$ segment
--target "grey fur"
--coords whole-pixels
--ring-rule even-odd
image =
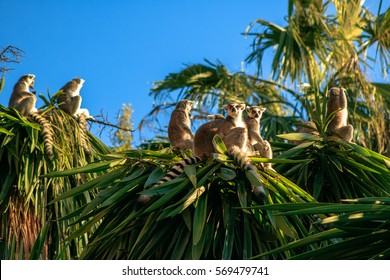
[[[41,134],[43,138],[45,153],[51,161],[54,157],[53,148],[53,133],[52,128],[49,122],[41,115],[37,112],[36,105],[37,98],[36,98],[35,94],[29,91],[30,88],[34,88],[35,80],[35,75],[31,74],[26,74],[21,77],[15,85],[9,101],[9,108],[13,108],[17,110],[21,115],[26,116],[30,118],[41,125]]]
[[[168,128],[168,136],[172,147],[181,150],[186,150],[188,149],[193,150],[194,135],[191,129],[191,123],[190,112],[194,103],[193,101],[187,100],[182,100],[177,103],[176,109],[172,112]]]
[[[21,77],[15,85],[9,101],[9,108],[13,108],[17,110],[20,114],[24,116],[28,116],[32,112],[37,110],[35,107],[37,99],[34,93],[30,92],[29,89],[34,88],[35,80],[35,75],[31,74],[26,74]]]
[[[248,117],[245,121],[247,126],[248,132],[248,140],[251,150],[252,148],[256,151],[259,152],[261,157],[271,159],[273,158],[272,150],[271,146],[268,141],[263,139],[260,134],[260,122],[262,115],[266,108],[259,106],[248,106],[247,109]],[[272,167],[272,163],[265,163],[263,166]]]
[[[336,113],[335,113],[334,117],[328,126],[328,131],[346,141],[351,141],[353,136],[353,129],[352,125],[348,124],[348,113],[346,93],[346,89],[336,87],[332,87],[328,92],[327,115],[328,117],[332,113],[340,109],[342,109]]]

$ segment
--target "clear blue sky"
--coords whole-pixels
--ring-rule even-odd
[[[74,77],[80,77],[86,80],[81,93],[83,100],[82,107],[88,108],[92,115],[99,115],[101,111],[114,123],[116,115],[123,104],[132,103],[134,111],[133,116],[135,127],[153,107],[153,99],[148,95],[153,82],[162,80],[168,73],[180,71],[184,64],[202,62],[205,58],[213,61],[220,60],[233,72],[241,69],[241,64],[250,51],[251,38],[245,38],[242,34],[250,23],[257,19],[264,19],[283,26],[287,8],[287,0],[262,1],[258,0],[166,0],[110,1],[62,0],[58,1],[42,0],[31,1],[25,0],[0,0],[0,27],[0,46],[4,47],[11,44],[25,51],[25,55],[20,64],[8,65],[15,69],[6,75],[6,84],[0,96],[0,103],[7,106],[13,85],[22,74],[31,73],[36,75],[36,91],[45,95],[48,89],[52,95],[68,81]],[[102,135],[104,142],[109,143],[107,135]],[[388,6],[390,0],[386,0],[384,6]],[[135,134],[135,140],[139,141],[139,135]],[[38,107],[44,104],[39,100]],[[147,139],[152,136],[142,135]]]

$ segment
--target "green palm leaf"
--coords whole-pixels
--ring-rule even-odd
[[[256,256],[256,258],[264,257],[268,255],[298,249],[309,245],[318,245],[317,249],[301,253],[294,256],[290,259],[388,259],[389,255],[390,245],[389,239],[390,233],[389,221],[390,217],[389,198],[377,197],[379,198],[368,198],[345,200],[345,202],[355,203],[349,204],[316,203],[308,207],[304,204],[287,204],[264,206],[257,207],[264,209],[276,209],[281,211],[280,215],[303,215],[323,213],[333,215],[322,221],[322,224],[331,224],[334,228],[290,243],[272,251]],[[334,240],[328,244],[323,242],[328,240]],[[321,242],[325,245],[320,246]]]
[[[298,201],[314,201],[311,197],[289,180],[274,172],[269,174],[261,168],[257,172],[241,170],[228,155],[225,159],[211,160],[197,163],[191,170],[180,177],[157,187],[145,182],[155,182],[162,176],[161,169],[154,164],[161,158],[167,158],[169,154],[155,152],[154,157],[144,162],[134,162],[136,153],[128,151],[125,158],[129,162],[107,169],[106,175],[100,176],[102,180],[92,180],[79,187],[81,191],[86,185],[90,191],[99,190],[100,195],[87,204],[83,211],[75,211],[79,222],[86,221],[85,226],[74,232],[72,239],[84,234],[96,223],[97,229],[91,232],[90,242],[82,254],[82,258],[148,259],[153,258],[216,259],[249,258],[261,251],[268,251],[274,249],[276,244],[266,241],[271,238],[283,244],[288,240],[300,236],[307,236],[308,232],[302,222],[298,220],[293,224],[283,217],[274,217],[275,211],[250,211],[240,208],[257,205],[252,195],[252,185],[261,185],[268,190],[268,201],[272,204],[291,201],[296,201],[297,192],[304,195]],[[136,206],[138,194],[153,194],[152,201],[141,208]],[[62,198],[75,196],[81,194],[72,190],[64,194]],[[226,148],[216,137],[214,143],[223,152]],[[87,165],[84,169],[75,169],[73,173],[90,170]],[[176,161],[164,161],[168,168]],[[245,236],[245,242],[240,241],[237,236]],[[120,253],[115,248],[124,248]],[[176,245],[176,241],[185,243]],[[243,232],[244,227],[250,231]],[[258,238],[264,234],[265,238]],[[256,240],[253,244],[249,240]],[[191,180],[192,175],[196,178]],[[69,174],[67,170],[64,174]]]
[[[55,200],[63,193],[91,179],[99,173],[78,175],[70,177],[44,177],[50,172],[54,173],[87,164],[89,160],[93,161],[100,159],[95,150],[101,154],[109,152],[108,148],[89,133],[88,139],[94,153],[91,157],[85,155],[81,144],[80,129],[78,123],[68,115],[53,107],[42,112],[49,120],[52,125],[54,133],[53,137],[55,157],[53,161],[48,160],[45,154],[40,125],[22,116],[14,110],[0,106],[0,122],[2,127],[0,133],[0,183],[0,197],[2,213],[0,219],[2,226],[2,237],[4,241],[0,251],[1,259],[66,259],[77,258],[83,248],[82,243],[88,242],[86,236],[75,239],[69,243],[64,242],[69,234],[69,228],[77,229],[79,225],[70,226],[74,220],[70,214],[78,209],[82,209],[85,202],[90,200],[94,197],[94,193],[85,192],[76,198],[61,201]],[[50,200],[57,201],[49,205]],[[60,217],[69,217],[62,221]]]

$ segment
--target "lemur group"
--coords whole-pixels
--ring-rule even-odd
[[[270,143],[261,137],[260,128],[260,121],[265,108],[261,106],[249,106],[240,102],[232,102],[222,107],[227,113],[226,117],[220,114],[208,115],[209,121],[200,126],[194,135],[191,128],[191,112],[194,102],[190,100],[180,100],[171,115],[168,130],[168,138],[173,149],[181,151],[192,150],[195,157],[186,158],[174,165],[164,177],[154,185],[159,185],[172,179],[183,173],[186,166],[208,158],[216,151],[213,142],[214,137],[218,135],[225,145],[229,154],[236,160],[243,169],[256,171],[257,169],[248,156],[255,155],[262,158],[272,159],[273,155]],[[45,153],[50,160],[54,159],[53,146],[53,133],[50,123],[36,107],[37,99],[34,92],[30,92],[30,88],[34,88],[35,74],[26,74],[20,78],[14,87],[9,103],[9,108],[14,108],[23,116],[28,117],[42,125],[41,131],[44,141]],[[81,100],[80,91],[84,83],[84,79],[74,78],[66,84],[55,94],[59,108],[76,119],[80,126],[82,134],[82,145],[86,153],[90,153],[86,138],[86,132],[88,128],[87,119],[92,118],[87,109],[81,108]],[[328,127],[328,131],[331,135],[345,141],[352,141],[353,127],[348,124],[348,116],[346,90],[338,87],[333,87],[328,92],[327,116],[331,118]],[[302,132],[314,134],[318,134],[314,122],[308,122],[298,128],[296,132]],[[272,163],[268,161],[262,164],[263,169],[272,169]],[[149,200],[150,196],[139,196],[139,202],[143,203]],[[253,186],[255,191],[261,186]],[[244,119],[245,109],[248,117]]]
[[[235,155],[249,156],[256,155],[263,158],[272,159],[272,152],[271,145],[261,137],[260,130],[260,122],[262,115],[266,108],[259,106],[246,106],[246,104],[238,102],[233,102],[223,106],[227,113],[226,117],[220,114],[212,115],[208,115],[210,121],[200,126],[194,135],[191,129],[191,118],[190,112],[194,102],[189,100],[180,100],[177,105],[171,116],[168,128],[168,136],[172,147],[181,150],[192,150],[196,157],[202,159],[208,158],[212,153],[216,152],[212,141],[216,134],[221,138],[230,154]],[[334,136],[346,141],[351,141],[353,134],[353,127],[348,124],[348,116],[346,92],[344,88],[332,87],[328,93],[327,116],[333,115],[328,127],[328,131]],[[314,134],[318,134],[314,122],[308,122],[297,128],[297,132],[302,132]],[[271,168],[271,163],[269,162],[262,166]],[[245,109],[248,117],[244,120],[244,113]]]
[[[210,121],[200,126],[194,135],[191,129],[191,116],[190,112],[194,103],[192,100],[181,100],[177,104],[171,116],[168,128],[168,137],[171,145],[174,149],[183,151],[188,150],[192,150],[195,157],[186,158],[174,165],[163,178],[154,185],[154,188],[164,183],[172,180],[184,172],[184,167],[209,158],[212,154],[217,152],[213,142],[214,137],[218,135],[224,143],[228,152],[240,166],[244,170],[256,172],[257,168],[252,162],[248,156],[258,156],[262,158],[272,159],[273,155],[272,149],[270,143],[262,138],[260,132],[260,122],[262,115],[266,108],[259,106],[246,106],[246,104],[238,102],[232,102],[223,106],[227,113],[226,117],[220,114],[212,115],[208,115]],[[328,107],[327,116],[334,115],[328,126],[328,131],[334,136],[346,141],[352,141],[353,127],[347,123],[348,117],[346,93],[345,89],[334,87],[328,91]],[[314,134],[318,134],[314,122],[308,122],[297,129],[297,132]],[[260,185],[253,185],[252,190],[255,196],[260,200],[264,200],[266,194],[264,188]],[[138,199],[138,206],[143,205],[150,201],[151,196],[147,195],[141,195]],[[271,162],[267,161],[266,163],[261,164],[265,170],[269,169],[273,170]],[[244,113],[245,109],[248,117],[244,120]]]
[[[53,133],[52,128],[49,122],[43,114],[43,112],[38,110],[36,107],[37,96],[36,98],[35,93],[29,90],[34,88],[35,80],[35,74],[26,74],[21,77],[14,86],[10,99],[8,107],[16,110],[23,116],[30,118],[41,125],[41,133],[43,138],[45,151],[47,156],[51,161],[54,157],[53,146]],[[80,91],[85,81],[79,78],[74,78],[63,86],[56,94],[59,108],[76,119],[80,126],[81,138],[82,142],[81,144],[87,154],[91,154],[87,141],[86,131],[88,130],[88,124],[87,119],[93,119],[88,110],[80,107],[81,106],[82,98],[80,95]]]

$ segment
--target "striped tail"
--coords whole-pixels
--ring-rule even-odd
[[[197,157],[195,158],[186,158],[179,162],[174,165],[163,178],[158,181],[154,186],[158,186],[166,182],[170,181],[174,179],[180,175],[184,173],[184,167],[188,165],[192,165],[199,161],[201,159]]]
[[[242,150],[235,146],[230,150],[231,157],[232,156],[240,166],[242,168],[245,170],[250,170],[257,171],[257,169],[255,165],[252,162],[245,154],[245,153],[241,151]]]
[[[32,112],[29,114],[30,118],[41,125],[41,134],[43,138],[45,153],[50,160],[53,160],[54,156],[53,149],[53,131],[51,126],[49,122],[41,115],[36,112]]]
[[[184,173],[184,170],[185,166],[192,165],[201,160],[201,158],[197,157],[193,158],[186,158],[181,161],[177,163],[168,171],[166,175],[155,184],[154,183],[154,187],[158,187],[160,185],[164,183],[172,180]],[[146,204],[150,201],[152,196],[150,195],[140,195],[137,199],[136,205],[135,206],[135,210],[137,210],[142,206]]]
[[[241,151],[242,150],[235,146],[229,151],[231,155],[234,159],[244,170],[251,171],[255,172],[257,176],[257,173],[258,169],[246,155],[245,153]],[[252,191],[254,195],[255,199],[259,204],[263,204],[266,198],[266,193],[264,187],[261,185],[252,185]]]
[[[89,149],[87,137],[88,126],[87,117],[84,113],[81,113],[78,118],[78,122],[80,127],[81,144],[86,154],[91,155],[91,150]]]

